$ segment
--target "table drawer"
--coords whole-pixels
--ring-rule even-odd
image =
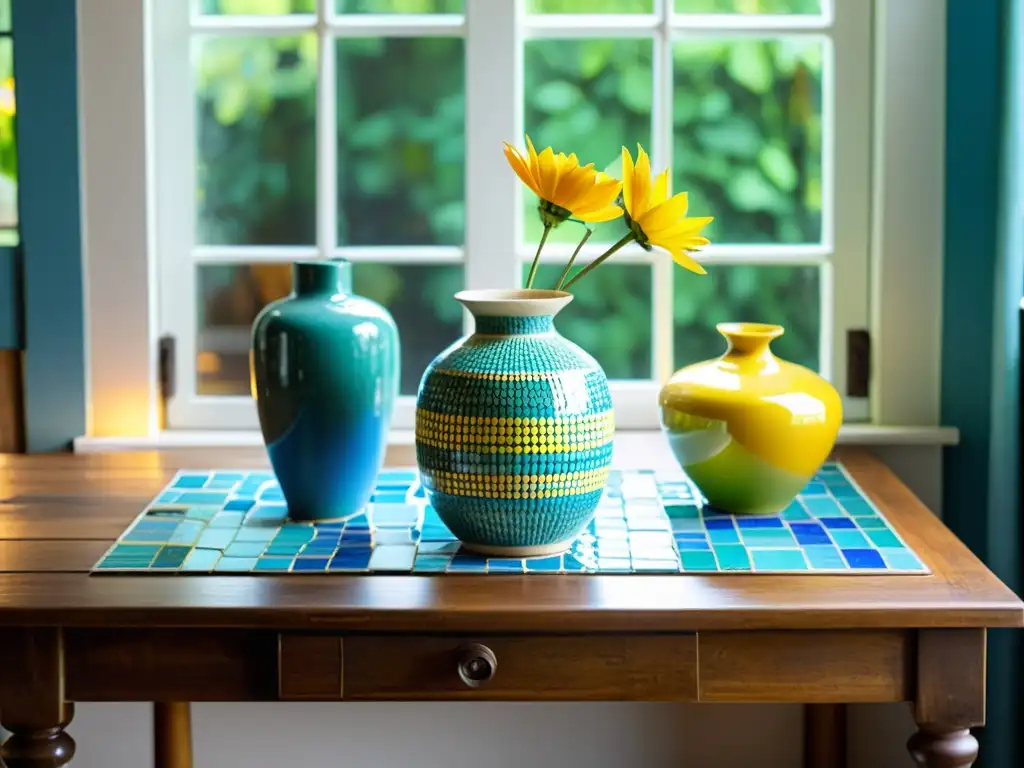
[[[343,636],[281,635],[280,675],[282,699],[407,700],[606,700],[695,701],[697,696],[696,636],[691,634],[666,635],[531,636],[511,635],[466,636],[458,635],[439,636],[349,635]]]

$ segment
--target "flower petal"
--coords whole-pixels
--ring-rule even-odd
[[[675,263],[694,273],[702,275],[707,274],[706,270],[684,250],[680,249],[671,251],[671,255]]]
[[[531,139],[527,133],[525,136],[528,150],[529,166],[531,174],[539,185],[540,179],[538,157],[537,153]]]
[[[658,236],[664,239],[674,239],[682,237],[691,237],[698,234],[702,229],[713,221],[715,217],[693,217],[680,219],[677,224],[664,229],[658,232]]]
[[[538,155],[539,177],[538,182],[544,199],[551,201],[554,194],[557,189],[559,173],[558,165],[551,147],[547,147]]]
[[[530,173],[526,160],[517,149],[505,143],[504,148],[504,152],[507,160],[514,171],[521,181],[536,194],[540,196],[539,190],[533,178]]]
[[[679,223],[688,210],[688,196],[685,191],[648,210],[641,216],[636,219],[646,234],[650,237]]]
[[[656,177],[653,188],[649,204],[651,208],[659,205],[668,199],[669,169],[666,168],[663,172]]]
[[[622,189],[622,183],[610,178],[605,181],[594,184],[586,193],[577,200],[574,210],[591,211],[603,208],[614,203]]]
[[[633,200],[634,210],[630,215],[636,220],[642,217],[649,208],[651,193],[650,162],[647,154],[638,143],[638,155],[634,172],[634,179]]]
[[[634,218],[634,210],[633,206],[634,194],[634,183],[635,170],[633,161],[628,149],[623,146],[622,151],[623,179],[622,180],[622,191],[625,207],[630,216]]]
[[[579,220],[589,223],[599,223],[613,220],[623,215],[623,209],[616,205],[611,205],[603,208],[587,212],[579,212],[575,214]]]

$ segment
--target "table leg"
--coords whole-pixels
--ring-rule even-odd
[[[969,768],[978,757],[978,742],[968,729],[985,723],[985,673],[986,635],[984,629],[937,629],[919,631],[917,646],[917,693],[914,705],[914,714],[919,730],[909,741],[907,747],[915,763],[922,768]]]
[[[193,768],[190,706],[189,702],[154,702],[153,707],[154,747],[154,768]]]
[[[0,635],[0,655],[4,666],[0,681],[0,723],[12,734],[0,748],[0,757],[8,768],[59,768],[68,764],[76,751],[74,741],[64,730],[73,717],[73,705],[64,701],[63,650],[61,629],[50,628],[6,628]]]
[[[847,710],[845,704],[816,704],[804,706],[804,755],[803,760],[804,768],[846,768],[846,718]]]

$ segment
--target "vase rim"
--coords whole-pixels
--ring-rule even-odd
[[[455,294],[454,298],[465,306],[475,317],[529,317],[555,315],[573,299],[573,295],[564,291],[529,289],[484,289],[482,290],[464,290]]]
[[[723,322],[716,325],[716,329],[727,338],[743,338],[772,340],[784,334],[784,327],[776,324],[753,322]]]

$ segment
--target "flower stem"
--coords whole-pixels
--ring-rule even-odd
[[[561,290],[571,268],[580,252],[593,233],[593,229],[587,228],[584,236],[576,248],[562,272],[557,283],[555,290]]]
[[[552,228],[551,224],[545,223],[544,229],[534,258],[532,263],[527,282],[526,287],[528,289],[532,288],[533,284],[539,264],[539,259],[543,248],[550,232]]]
[[[623,247],[634,240],[635,236],[633,232],[630,232],[619,240],[604,253],[592,262],[586,265],[571,278],[568,282],[564,284],[563,289],[566,290],[575,282],[609,258]]]

